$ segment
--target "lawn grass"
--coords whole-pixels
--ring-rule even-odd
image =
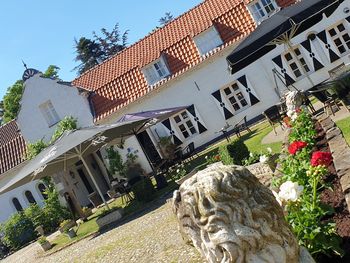
[[[349,117],[347,118],[346,118],[336,122],[336,124],[342,132],[345,139],[350,146],[350,117]]]
[[[268,146],[275,152],[280,152],[282,143],[281,142],[269,144],[261,144],[263,138],[272,131],[272,127],[266,122],[263,122],[251,128],[252,133],[243,133],[239,139],[244,141],[250,152],[259,153],[265,151]],[[73,242],[81,239],[99,230],[96,221],[99,214],[106,208],[101,206],[93,215],[89,217],[87,222],[85,222],[78,227],[74,227],[77,233],[77,237],[70,239],[64,234],[59,235],[56,239],[52,241],[53,247],[52,251],[56,250]],[[206,156],[214,156],[218,154],[219,146],[228,144],[227,140],[223,140],[209,147],[198,155],[196,158],[188,162],[185,167],[186,171],[189,172],[196,168],[199,170],[203,169],[207,164]],[[126,205],[122,203],[121,198],[118,198],[109,204],[110,208],[117,207],[122,207],[124,210],[124,216],[129,215],[144,208],[145,204],[136,200],[134,200]],[[154,200],[156,200],[161,196],[177,188],[178,186],[174,181],[168,181],[168,186],[156,192]],[[234,136],[231,136],[231,142],[237,138],[235,134]],[[350,130],[347,125],[348,139],[350,136]],[[152,184],[156,185],[154,178],[152,178]],[[350,121],[349,119],[344,121],[344,127],[346,122]]]
[[[243,140],[250,152],[258,153],[265,152],[268,147],[272,148],[273,153],[280,153],[282,146],[282,142],[278,142],[269,144],[262,144],[263,138],[267,135],[273,130],[271,126],[266,122],[262,122],[250,128],[252,132],[250,133],[243,133],[239,139]],[[199,170],[205,167],[207,163],[205,156],[213,156],[218,154],[219,147],[223,145],[227,145],[229,143],[225,140],[223,140],[209,147],[198,155],[198,157],[188,162],[186,166],[186,171],[189,172],[196,168]],[[234,135],[230,137],[231,141],[236,140],[238,136]]]

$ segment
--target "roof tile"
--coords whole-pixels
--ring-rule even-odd
[[[92,99],[96,115],[95,121],[105,117],[148,93],[152,89],[158,87],[166,81],[175,77],[201,62],[206,58],[211,55],[246,36],[256,28],[256,25],[244,3],[240,0],[206,0],[174,20],[162,28],[158,29],[119,53],[84,73],[73,81],[73,85],[87,89],[95,93]],[[213,51],[208,55],[201,57],[192,38],[205,30],[214,24],[224,43],[221,47]],[[172,75],[165,80],[158,82],[152,87],[148,87],[146,80],[141,71],[142,67],[159,58],[162,54],[164,55]],[[278,0],[286,4],[292,0]]]
[[[14,120],[0,127],[0,174],[1,174],[11,169],[19,164],[24,161],[24,157],[26,148],[26,144],[23,137],[19,131],[17,124]]]

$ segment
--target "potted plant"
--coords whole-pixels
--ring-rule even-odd
[[[103,210],[101,214],[99,215],[97,220],[96,221],[100,229],[104,227],[121,219],[122,218],[123,210],[123,209],[118,207],[114,207],[114,208],[107,210],[108,209]]]
[[[75,231],[74,228],[70,228],[66,230],[65,229],[65,234],[71,239],[77,236]]]
[[[40,225],[36,227],[35,229],[36,233],[37,231],[39,235],[44,236],[44,230],[42,225]]]
[[[41,236],[38,240],[38,242],[42,248],[44,250],[42,251],[46,251],[50,249],[52,248],[50,247],[52,247],[50,242],[47,240],[45,236]]]
[[[62,234],[63,233],[67,230],[73,227],[74,226],[76,226],[76,222],[74,220],[68,219],[63,221],[60,223],[60,227],[59,230]]]
[[[176,159],[175,158],[175,151],[177,147],[171,140],[171,136],[167,136],[163,137],[160,137],[159,140],[158,144],[164,158],[170,160]]]
[[[92,215],[92,209],[88,207],[83,207],[82,210],[83,213],[86,218]]]

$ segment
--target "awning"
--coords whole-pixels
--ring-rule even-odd
[[[247,66],[267,53],[276,47],[271,41],[286,33],[294,36],[304,31],[322,20],[322,15],[330,16],[344,0],[304,0],[300,2],[284,9],[262,22],[245,40],[241,42],[227,58],[230,70],[232,74]]]
[[[145,120],[149,119],[149,122],[143,126],[138,129],[140,130],[135,131],[134,130],[135,134],[143,131],[149,127],[150,126],[163,121],[176,114],[188,108],[190,106],[180,106],[182,107],[164,108],[166,109],[153,110],[145,111],[134,113],[127,114],[118,120],[118,124],[119,123],[134,121]]]

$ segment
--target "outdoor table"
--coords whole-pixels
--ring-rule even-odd
[[[229,125],[227,122],[226,125],[220,129],[217,133],[220,133],[221,132],[225,137],[228,143],[229,141],[230,143],[230,137],[227,132],[228,130],[232,125]]]

